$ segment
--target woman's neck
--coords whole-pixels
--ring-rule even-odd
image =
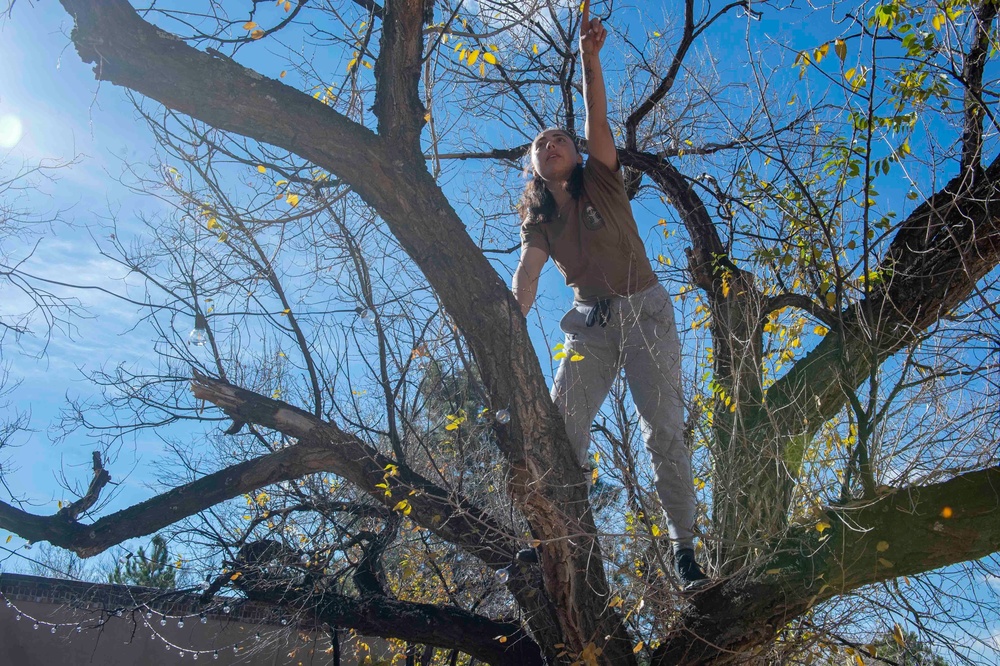
[[[561,209],[572,199],[572,195],[568,191],[566,186],[568,182],[564,181],[552,185],[546,184],[546,187],[552,196],[556,204],[557,208]]]

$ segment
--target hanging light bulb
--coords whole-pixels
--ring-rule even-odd
[[[511,416],[509,410],[505,409],[501,409],[496,412],[496,420],[498,423],[506,425],[511,421]]]
[[[200,623],[205,624],[207,623],[207,617],[203,614],[201,614],[200,619]]]
[[[194,327],[190,332],[188,336],[188,341],[189,345],[198,347],[205,346],[208,341],[208,331],[207,318],[200,312],[196,312],[195,317]]]
[[[506,584],[508,582],[510,575],[510,566],[497,570],[494,575],[498,583],[502,584]]]
[[[177,624],[178,628],[183,628],[185,623],[184,623],[183,619],[180,619]]]
[[[56,632],[56,627],[54,626],[52,626],[50,632],[50,633],[55,634]]]

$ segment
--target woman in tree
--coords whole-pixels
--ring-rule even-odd
[[[525,316],[533,304],[542,267],[550,256],[574,292],[574,305],[561,320],[567,354],[560,364],[551,393],[562,414],[578,460],[589,479],[588,453],[590,427],[620,369],[624,370],[640,419],[642,433],[654,467],[657,492],[663,506],[675,556],[676,572],[684,588],[708,580],[694,557],[695,499],[689,452],[684,441],[684,409],[680,377],[680,345],[670,298],[654,274],[631,210],[607,116],[606,90],[599,55],[608,34],[598,18],[590,19],[588,0],[583,3],[580,36],[588,157],[585,163],[568,131],[550,128],[538,134],[531,146],[532,177],[520,201],[522,254],[513,278],[513,292]]]

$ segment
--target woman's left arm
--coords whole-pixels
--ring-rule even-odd
[[[584,0],[583,5],[579,39],[583,73],[583,86],[586,114],[585,135],[587,139],[589,156],[598,160],[612,170],[617,170],[618,166],[617,152],[607,116],[607,95],[599,53],[606,40],[607,32],[599,18],[590,19],[589,0]]]

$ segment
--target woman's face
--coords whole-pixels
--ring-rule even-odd
[[[575,167],[583,161],[582,155],[577,151],[574,142],[566,131],[559,129],[550,129],[544,131],[536,137],[532,144],[531,153],[532,164],[535,172],[546,182],[562,182],[567,180]]]

